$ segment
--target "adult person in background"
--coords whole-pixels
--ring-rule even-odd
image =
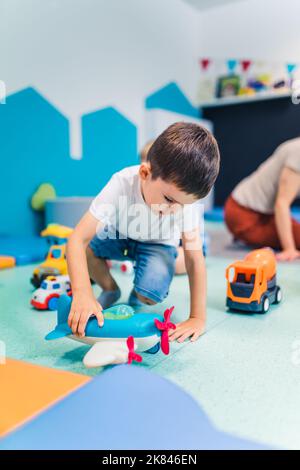
[[[278,259],[284,261],[292,261],[300,257],[300,224],[291,217],[291,205],[300,195],[300,138],[287,141],[279,146],[271,157],[266,160],[257,170],[238,184],[228,199],[225,205],[225,220],[228,228],[235,238],[243,241],[248,245],[260,247],[268,246],[279,250]]]

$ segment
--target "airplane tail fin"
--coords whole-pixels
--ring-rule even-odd
[[[72,333],[67,323],[69,313],[71,305],[71,298],[66,295],[61,295],[58,301],[57,320],[57,325],[55,329],[48,334],[45,338],[47,340],[52,340],[62,338]]]

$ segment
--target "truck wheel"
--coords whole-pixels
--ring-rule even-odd
[[[41,283],[40,280],[37,275],[34,275],[30,280],[31,283],[36,289],[39,288]]]
[[[275,297],[275,302],[273,303],[278,304],[282,301],[282,291],[280,287],[277,287]]]
[[[270,301],[268,297],[266,295],[264,298],[263,296],[262,303],[262,313],[267,313],[269,311],[270,305]]]

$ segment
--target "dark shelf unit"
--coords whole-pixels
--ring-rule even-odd
[[[215,186],[215,206],[222,206],[234,187],[245,177],[251,173],[265,160],[269,157],[280,144],[287,140],[300,136],[300,105],[293,104],[290,96],[283,96],[275,99],[267,98],[260,100],[252,100],[225,104],[216,102],[213,106],[201,107],[201,116],[213,122],[214,132],[219,144],[221,153],[221,171]]]

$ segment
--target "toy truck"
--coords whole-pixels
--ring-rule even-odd
[[[238,261],[230,265],[226,270],[227,288],[227,299],[226,304],[229,309],[243,312],[256,313],[266,313],[269,309],[271,304],[277,304],[281,302],[282,298],[282,292],[276,281],[276,259],[272,250],[267,248],[251,251],[242,261]]]
[[[46,229],[41,232],[41,236],[45,238],[50,246],[50,248],[45,261],[35,269],[31,278],[31,282],[34,287],[39,288],[42,282],[49,276],[67,275],[66,248],[66,244],[73,230],[72,228],[56,224],[49,224]]]
[[[64,275],[62,276],[49,276],[44,280],[42,281],[41,285],[32,295],[31,304],[35,309],[40,310],[57,310],[57,305],[59,297],[64,294],[72,296],[71,287],[69,276]]]
[[[69,227],[57,224],[49,224],[41,233],[42,237],[46,238],[47,241],[49,246],[66,244],[69,238],[73,231],[73,229]]]
[[[66,245],[53,245],[50,249],[47,256],[46,260],[40,265],[34,269],[33,274],[31,281],[34,287],[38,288],[45,279],[49,276],[67,275],[68,273],[67,269],[66,252]]]

